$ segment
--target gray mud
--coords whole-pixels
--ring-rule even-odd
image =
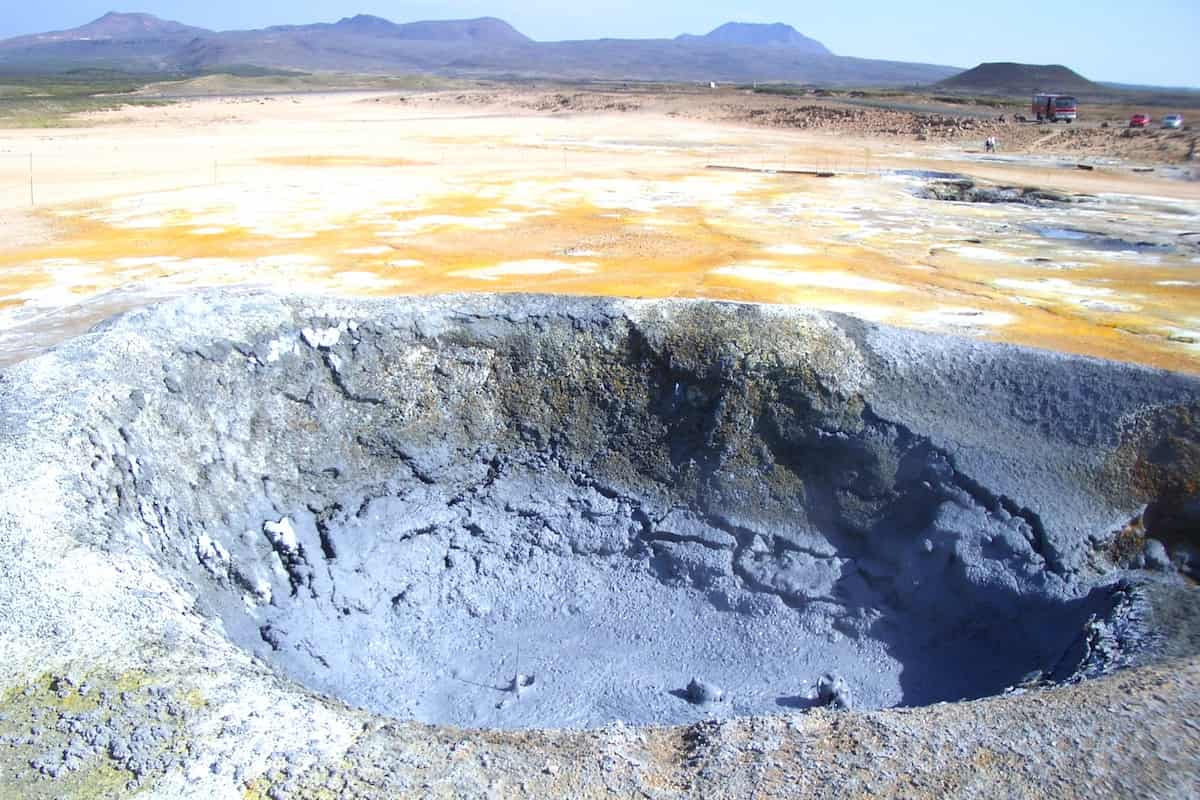
[[[1030,227],[1031,231],[1046,239],[1068,242],[1074,246],[1087,249],[1114,252],[1149,252],[1173,250],[1174,242],[1138,241],[1111,235],[1102,232],[1060,227],[1035,225]]]
[[[996,204],[1016,204],[1032,206],[1056,206],[1082,202],[1093,198],[1083,195],[1073,195],[1055,191],[1031,187],[996,186],[981,184],[969,178],[948,173],[940,173],[917,170],[907,170],[896,173],[929,179],[914,191],[917,197],[950,202]]]
[[[1177,490],[1174,461],[1191,470],[1196,430],[1175,431],[1173,458],[1144,469],[1142,452],[1161,452],[1155,420],[1193,415],[1200,393],[1193,378],[1114,364],[880,328],[842,317],[736,304],[623,302],[521,297],[339,302],[217,292],[127,315],[53,355],[53,380],[40,361],[8,371],[1,400],[12,424],[50,412],[71,428],[73,536],[90,548],[148,558],[230,642],[310,689],[387,716],[472,727],[588,727],[614,721],[672,723],[809,708],[836,697],[859,708],[919,705],[998,694],[1015,685],[1071,681],[1131,662],[1153,637],[1141,624],[1134,576],[1173,574],[1172,554],[1152,547],[1153,570],[1122,569],[1105,548],[1144,505]],[[721,689],[720,702],[691,702],[692,679]],[[31,374],[41,400],[22,394]]]

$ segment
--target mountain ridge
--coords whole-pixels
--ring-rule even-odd
[[[151,14],[140,12],[122,12],[110,11],[98,18],[75,28],[31,34],[0,40],[0,45],[16,42],[47,42],[71,40],[144,38],[155,35],[160,36],[176,37],[212,34],[211,30],[157,17]]]
[[[95,67],[129,71],[174,74],[215,70],[231,65],[306,71],[333,71],[370,73],[419,72],[468,77],[517,77],[547,79],[653,80],[679,82],[744,82],[761,81],[814,82],[833,85],[911,85],[932,83],[959,71],[951,67],[835,56],[826,47],[784,24],[727,23],[704,36],[669,39],[612,39],[554,42],[536,42],[500,18],[491,17],[399,23],[364,13],[330,22],[236,31],[212,31],[144,14],[113,12],[75,29],[0,40],[0,69],[56,71]]]
[[[682,34],[674,40],[681,42],[704,42],[720,44],[748,46],[770,46],[795,47],[814,54],[834,55],[823,43],[802,34],[793,27],[783,23],[762,24],[758,23],[728,22],[705,34],[701,35]]]

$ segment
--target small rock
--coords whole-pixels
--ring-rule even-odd
[[[335,346],[340,338],[341,331],[337,326],[332,328],[322,329],[305,328],[301,332],[301,336],[306,343],[311,347],[315,349],[329,349]]]
[[[1171,561],[1163,544],[1158,540],[1149,538],[1146,539],[1143,552],[1147,568],[1162,571],[1168,570],[1172,566]]]
[[[277,522],[269,521],[264,524],[263,529],[269,540],[280,550],[290,555],[298,551],[298,539],[290,519],[285,516]]]
[[[533,685],[535,681],[535,676],[519,673],[517,673],[510,682],[508,689],[515,694],[520,695],[529,687]]]
[[[817,684],[817,698],[822,705],[844,710],[849,709],[852,705],[852,697],[848,685],[842,677],[831,673],[827,673],[821,677]]]
[[[686,688],[687,699],[694,704],[704,704],[721,702],[725,700],[726,694],[723,689],[715,685],[693,677]]]

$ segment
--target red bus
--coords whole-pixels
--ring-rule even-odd
[[[1033,116],[1039,121],[1045,120],[1051,122],[1064,121],[1071,124],[1077,117],[1077,103],[1076,98],[1072,96],[1049,94],[1037,94],[1033,96],[1032,107]]]

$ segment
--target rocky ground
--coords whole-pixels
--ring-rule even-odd
[[[853,136],[909,139],[914,141],[981,142],[989,136],[997,137],[1004,152],[1056,154],[1081,158],[1119,158],[1145,163],[1179,164],[1194,162],[1197,136],[1194,130],[1127,129],[1121,120],[1072,125],[1045,125],[1018,122],[1015,117],[1025,109],[1010,107],[957,110],[943,108],[925,98],[905,98],[893,108],[856,105],[817,95],[792,97],[725,90],[713,93],[565,91],[541,92],[501,88],[485,91],[449,92],[402,99],[406,102],[437,106],[498,107],[542,113],[661,113],[684,118],[794,130],[842,133]],[[1106,108],[1101,110],[1104,117],[1112,116]],[[929,105],[930,110],[921,110],[919,104]]]

